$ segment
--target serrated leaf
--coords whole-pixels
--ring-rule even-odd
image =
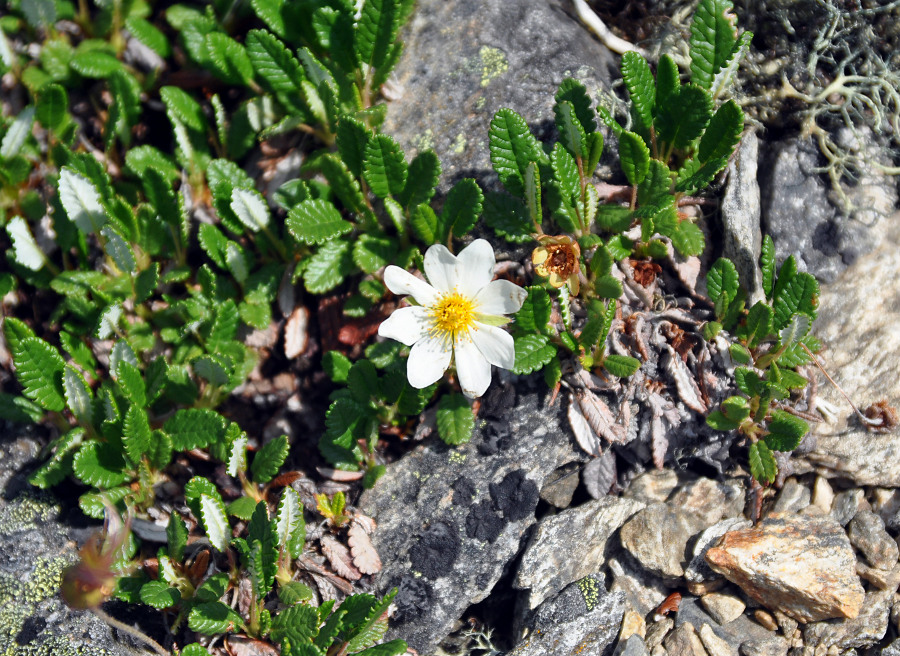
[[[789,347],[794,345],[801,341],[809,332],[811,321],[809,317],[802,313],[798,313],[791,316],[789,323],[779,331],[779,344],[783,347]]]
[[[163,609],[171,607],[178,603],[181,599],[181,594],[176,588],[170,587],[166,584],[160,581],[149,581],[142,586],[140,592],[140,597],[142,602],[157,609]]]
[[[732,359],[738,364],[747,365],[751,363],[752,359],[752,355],[747,348],[740,344],[732,343],[729,348],[729,352]]]
[[[603,362],[603,367],[610,373],[615,376],[622,378],[628,377],[635,373],[640,368],[641,364],[640,360],[632,357],[612,354],[606,357]]]
[[[126,29],[140,42],[152,50],[161,57],[165,58],[169,56],[171,49],[167,37],[157,28],[151,23],[144,19],[135,16],[131,16],[126,19],[125,24]]]
[[[739,287],[739,278],[736,268],[732,262],[725,258],[719,258],[713,265],[707,275],[707,290],[710,298],[714,304],[717,318],[723,317],[728,307],[737,295]]]
[[[682,255],[687,257],[701,255],[705,247],[705,239],[702,231],[696,224],[688,220],[683,220],[678,225],[675,231],[670,235],[674,248]]]
[[[401,639],[395,639],[388,642],[374,645],[362,651],[356,652],[356,656],[400,656],[405,653],[407,653],[408,647],[407,643]]]
[[[363,167],[367,145],[371,134],[364,124],[357,120],[348,116],[343,116],[338,125],[336,139],[341,161],[346,165],[353,175],[358,178],[362,175]]]
[[[304,273],[304,283],[307,290],[312,293],[321,294],[331,290],[342,282],[345,276],[353,270],[353,264],[350,254],[350,244],[341,240],[333,240],[324,244],[310,259]]]
[[[123,420],[122,431],[122,439],[125,450],[130,462],[135,466],[141,462],[141,457],[151,449],[151,430],[146,411],[143,407],[133,404],[128,409]]]
[[[227,605],[219,601],[198,604],[192,607],[188,619],[188,625],[191,630],[201,634],[210,636],[227,633],[242,625],[241,617]]]
[[[737,37],[736,18],[732,11],[732,0],[705,0],[698,5],[691,24],[690,49],[692,82],[706,89],[710,89],[716,74],[722,66],[726,64],[731,57]]]
[[[576,161],[570,153],[560,144],[555,144],[550,156],[550,164],[557,182],[560,190],[564,195],[565,200],[572,204],[580,195],[580,178]]]
[[[510,109],[501,108],[494,116],[490,124],[489,133],[489,143],[491,162],[502,183],[513,195],[521,197],[524,190],[524,174],[530,162],[541,164],[547,160],[538,142],[521,116]]]
[[[261,194],[257,191],[235,187],[232,191],[230,207],[244,226],[254,232],[266,229],[271,220],[269,209]]]
[[[310,162],[310,167],[317,169],[323,174],[331,187],[333,193],[347,209],[359,213],[364,213],[370,211],[366,204],[366,200],[359,183],[344,162],[334,154],[329,153],[316,158]]]
[[[437,407],[437,424],[439,435],[444,442],[451,445],[457,445],[466,443],[470,440],[474,426],[474,417],[470,403],[462,394],[453,393],[442,396]]]
[[[713,100],[707,91],[694,84],[688,84],[679,88],[668,102],[660,108],[655,123],[657,130],[657,139],[676,148],[685,148],[701,135],[709,122],[712,115]]]
[[[611,274],[607,274],[597,278],[594,285],[594,292],[598,298],[617,299],[621,297],[624,291],[621,281]]]
[[[203,448],[212,443],[219,442],[225,431],[225,419],[217,413],[208,409],[187,408],[178,410],[164,425],[164,429],[171,439],[174,447],[178,450],[185,451],[197,448]]]
[[[583,130],[587,134],[594,133],[597,127],[591,100],[584,85],[580,82],[572,78],[566,78],[561,83],[554,97],[556,104],[567,100],[573,107],[577,118]]]
[[[648,131],[653,123],[653,116],[656,103],[656,89],[653,76],[646,59],[635,51],[628,51],[622,55],[621,72],[638,120],[638,127],[641,132]]]
[[[339,211],[330,202],[318,199],[304,201],[292,208],[286,219],[286,225],[289,232],[301,243],[312,244],[320,244],[350,231],[354,227],[351,223],[343,219]]]
[[[116,228],[111,225],[106,225],[99,231],[105,240],[104,249],[107,254],[121,272],[129,274],[134,273],[136,264],[134,253],[131,247],[125,240]]]
[[[204,36],[204,41],[208,58],[206,62],[214,74],[224,81],[230,84],[240,84],[249,85],[253,78],[253,66],[245,48],[239,43],[222,32],[210,32]]]
[[[111,444],[92,441],[84,444],[76,454],[73,463],[73,470],[75,474],[83,483],[102,489],[118,486],[122,484],[130,478],[123,470],[127,466],[120,454]]]
[[[228,504],[227,510],[228,514],[245,521],[249,521],[256,506],[254,499],[250,497],[242,496]]]
[[[293,645],[308,643],[317,635],[320,622],[318,613],[314,607],[304,604],[300,604],[284,609],[274,618],[270,635],[270,639],[277,644],[283,644],[287,639]]]
[[[261,484],[269,482],[277,473],[287,457],[289,450],[288,436],[282,435],[265,444],[255,455],[250,469],[252,480],[257,483]]]
[[[178,562],[182,562],[189,534],[186,523],[174,510],[170,515],[166,530],[168,551],[172,559]]]
[[[300,504],[298,494],[290,487],[284,487],[276,515],[275,525],[279,545],[287,550],[292,558],[298,558],[302,553],[305,541],[306,527],[303,515],[303,509]]]
[[[528,374],[538,370],[548,363],[556,354],[556,348],[550,343],[547,336],[531,334],[515,338],[515,363],[512,371],[517,374]]]
[[[487,195],[485,201],[483,219],[486,224],[507,241],[517,243],[522,243],[532,239],[533,227],[527,216],[527,212],[523,201],[507,194],[494,192]]]
[[[398,144],[392,137],[384,134],[379,134],[368,141],[365,151],[365,157],[363,167],[363,174],[373,193],[380,198],[385,198],[390,195],[399,195],[405,187],[408,175],[408,168],[403,153]]]
[[[744,115],[737,103],[732,100],[728,101],[721,105],[711,119],[702,136],[698,148],[698,156],[701,161],[707,161],[722,158],[729,158],[740,140],[744,125]]]
[[[585,131],[578,119],[574,106],[568,101],[557,102],[554,106],[555,123],[559,134],[559,142],[573,155],[583,159],[587,156],[587,139]]]
[[[474,226],[481,212],[484,197],[479,186],[475,180],[470,178],[465,178],[458,181],[448,193],[437,224],[442,228],[441,242],[450,234],[458,238],[465,236]]]
[[[233,477],[238,476],[238,472],[246,472],[246,450],[248,439],[246,433],[241,433],[238,437],[233,440],[229,449],[229,455],[226,464],[226,470],[229,475]]]
[[[741,60],[749,49],[753,36],[753,32],[745,31],[740,36],[733,46],[730,55],[722,64],[719,70],[714,76],[710,89],[710,91],[714,99],[719,98],[725,91],[731,83],[731,79],[736,72]]]
[[[788,283],[782,288],[777,290],[773,299],[774,318],[773,326],[777,331],[788,325],[795,313],[803,313],[813,320],[816,316],[818,303],[819,285],[815,278],[808,273],[802,272],[792,277]]]
[[[750,309],[746,318],[745,331],[747,343],[750,348],[754,348],[772,332],[772,321],[773,315],[772,308],[766,304],[760,301],[753,305]]]
[[[18,154],[25,143],[28,136],[30,135],[35,115],[35,107],[32,105],[27,105],[16,117],[6,131],[0,143],[0,158],[9,159]]]
[[[32,235],[27,223],[22,217],[16,216],[5,226],[13,244],[13,256],[16,262],[22,266],[34,271],[38,271],[45,265],[46,257]]]
[[[767,427],[769,434],[765,436],[764,440],[769,449],[785,452],[793,451],[800,443],[809,430],[809,426],[806,421],[801,418],[781,410],[774,410]]]
[[[373,273],[386,266],[392,262],[397,250],[396,240],[388,237],[380,237],[363,233],[354,244],[352,256],[354,262],[364,273]]]
[[[773,240],[769,235],[764,235],[761,249],[760,264],[762,275],[762,285],[764,293],[768,299],[772,299],[773,286],[775,278],[775,250]]]
[[[100,201],[100,197],[96,187],[92,182],[79,173],[68,167],[63,167],[60,173],[59,184],[59,195],[60,201],[70,220],[74,222],[82,232],[89,234],[99,230],[108,220],[108,216]]]
[[[389,61],[393,45],[400,27],[402,16],[401,4],[390,0],[367,0],[363,3],[357,26],[355,37],[355,50],[361,62],[369,65],[376,69],[381,68]]]
[[[527,291],[527,296],[520,310],[516,315],[516,325],[523,330],[541,332],[546,328],[550,318],[552,307],[550,296],[544,288],[537,286],[528,286]]]
[[[775,479],[778,470],[776,461],[772,452],[765,442],[760,441],[750,445],[748,457],[752,476],[761,483],[766,484],[772,483]]]
[[[128,486],[122,486],[104,490],[98,493],[86,493],[81,495],[78,500],[79,507],[86,516],[98,519],[104,519],[107,508],[110,504],[115,506],[122,500],[132,496],[134,491]]]
[[[221,500],[202,493],[199,500],[201,518],[205,532],[212,546],[221,552],[225,552],[231,539],[231,533],[224,507]]]
[[[429,149],[417,154],[410,163],[407,181],[403,191],[397,198],[398,202],[404,207],[411,208],[430,201],[434,194],[440,178],[441,170],[440,161],[435,153]]]
[[[146,393],[144,380],[138,367],[129,360],[123,358],[115,363],[115,367],[114,371],[116,380],[120,389],[129,401],[142,407],[146,405]]]
[[[706,418],[706,424],[715,430],[724,431],[735,430],[740,426],[740,422],[726,416],[723,412],[717,410],[710,413]]]
[[[121,70],[122,66],[121,62],[112,55],[105,52],[94,50],[85,50],[75,54],[69,62],[72,70],[85,77],[100,79],[109,77],[114,73]]]
[[[7,336],[16,369],[16,375],[23,388],[24,396],[32,400],[46,410],[61,411],[66,405],[64,396],[63,377],[65,363],[55,348],[35,336],[28,336],[13,344],[9,336],[12,322],[6,319]]]
[[[305,77],[299,62],[291,52],[277,37],[265,30],[254,29],[248,32],[245,42],[248,56],[254,68],[259,75],[274,92],[282,94],[290,94],[299,91],[301,83]]]
[[[668,102],[668,98],[680,88],[681,84],[679,70],[675,61],[669,54],[662,54],[657,65],[656,80],[656,107],[659,108]]]
[[[416,236],[423,242],[427,244],[440,243],[440,239],[438,234],[439,224],[438,217],[432,208],[426,204],[421,204],[415,208],[410,219],[410,223]]]
[[[210,656],[209,651],[204,647],[198,643],[194,643],[186,646],[181,650],[181,656]]]
[[[619,136],[619,145],[620,165],[630,185],[636,186],[645,178],[649,170],[650,154],[648,147],[640,136],[630,131],[624,131]]]
[[[208,128],[207,119],[200,104],[189,94],[180,88],[172,86],[164,86],[159,89],[160,97],[165,105],[169,117],[173,122],[177,120],[192,130],[205,134]]]

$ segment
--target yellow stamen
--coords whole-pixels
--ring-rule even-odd
[[[433,331],[455,336],[459,332],[468,332],[475,320],[475,303],[470,299],[465,297],[454,291],[441,297],[435,305],[430,308],[429,313],[433,321]]]

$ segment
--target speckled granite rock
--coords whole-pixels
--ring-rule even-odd
[[[856,558],[847,536],[842,527],[829,517],[819,517],[773,514],[754,527],[726,533],[705,555],[711,567],[739,586],[743,591],[767,608],[776,609],[802,622],[809,622],[837,617],[856,618],[863,603],[864,592],[855,571]]]

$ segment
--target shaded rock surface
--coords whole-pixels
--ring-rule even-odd
[[[855,555],[844,530],[831,518],[774,514],[755,527],[726,533],[713,548],[707,551],[706,558],[711,567],[739,586],[745,592],[766,607],[779,610],[800,621],[807,622],[838,617],[854,618],[858,615],[863,601],[864,593],[855,571]]]
[[[620,537],[623,547],[648,571],[658,576],[675,578],[682,576],[687,562],[685,551],[688,540],[702,527],[702,521],[689,511],[674,510],[664,503],[656,503],[639,512],[622,526]]]

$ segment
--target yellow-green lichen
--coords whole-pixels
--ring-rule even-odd
[[[7,535],[17,532],[35,529],[39,524],[43,524],[57,514],[59,510],[58,506],[52,502],[52,497],[40,492],[34,493],[28,492],[20,495],[11,503],[0,508],[0,532]]]
[[[490,82],[504,73],[508,70],[509,66],[508,60],[504,52],[498,49],[483,45],[479,52],[481,73],[481,87],[487,87]]]
[[[466,462],[467,454],[461,451],[455,450],[451,451],[449,459],[451,463],[456,464],[462,464]]]
[[[581,592],[588,611],[592,611],[600,598],[600,591],[598,582],[594,579],[590,577],[586,577],[576,582],[576,584]]]
[[[415,146],[419,152],[427,150],[433,150],[435,146],[433,131],[429,128],[417,137],[415,141]]]
[[[460,133],[454,140],[450,145],[450,150],[455,154],[461,154],[464,152],[467,142],[467,140],[464,134]]]

